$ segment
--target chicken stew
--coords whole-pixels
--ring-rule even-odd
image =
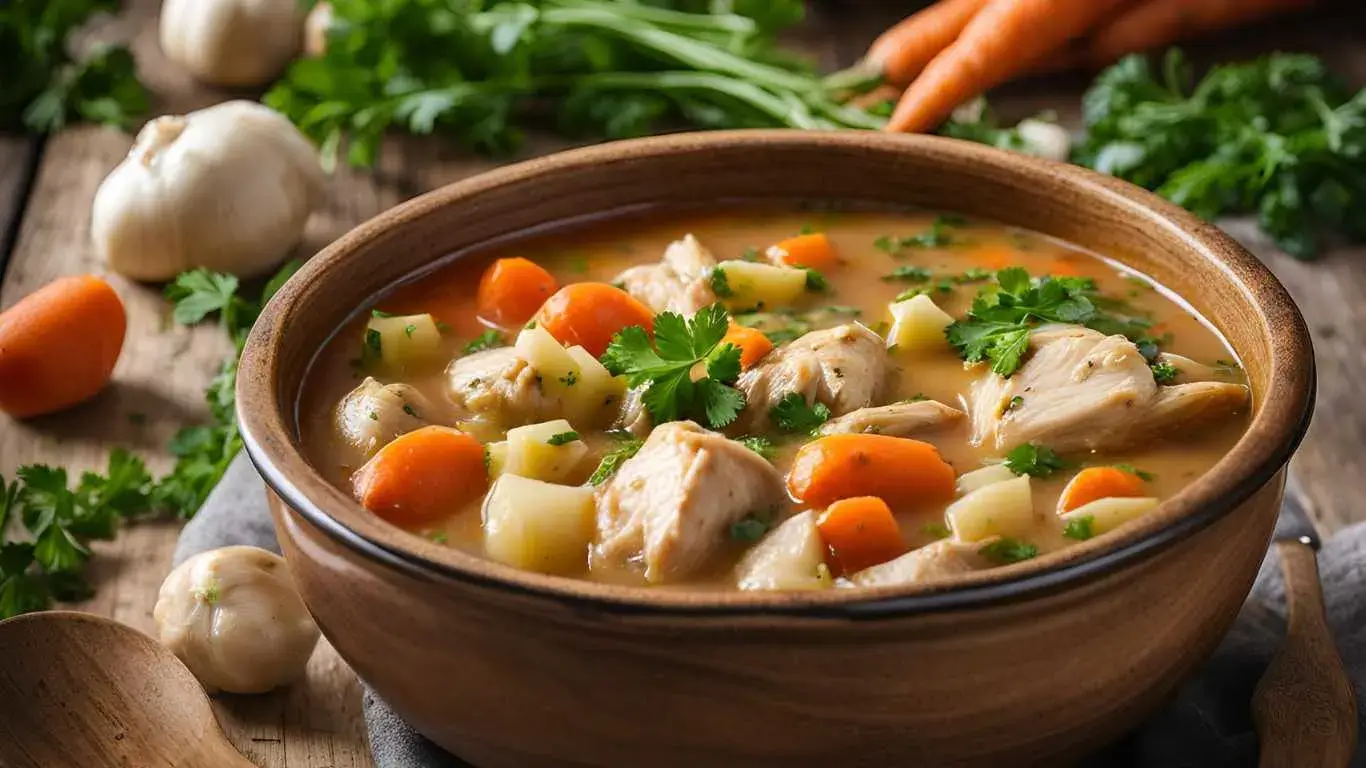
[[[618,583],[701,589],[815,589],[910,583],[1015,562],[1114,530],[1147,513],[1222,458],[1247,426],[1251,395],[1239,366],[1221,337],[1171,292],[1120,264],[1036,233],[958,217],[906,212],[819,212],[739,208],[719,215],[657,211],[549,230],[466,253],[394,289],[339,331],[314,364],[301,408],[301,439],[314,466],[371,512],[415,534],[520,568]]]

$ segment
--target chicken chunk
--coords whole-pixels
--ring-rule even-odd
[[[981,543],[965,544],[948,538],[916,549],[892,560],[860,571],[849,577],[848,581],[854,586],[889,586],[916,583],[943,578],[987,567],[989,563],[979,553]]]
[[[599,491],[597,502],[597,540],[593,554],[594,560],[615,564],[642,562],[646,579],[653,583],[676,581],[695,573],[727,546],[730,527],[748,513],[770,511],[786,499],[783,477],[771,464],[746,447],[690,422],[672,422],[656,427],[637,454],[622,464],[614,478]]]
[[[335,415],[337,432],[346,443],[360,450],[368,457],[397,437],[437,420],[434,407],[418,390],[407,384],[397,383],[385,385],[368,376],[362,383],[344,397],[337,407]]]
[[[912,402],[901,402],[883,406],[861,408],[826,422],[819,431],[823,435],[851,433],[869,433],[905,437],[957,423],[965,414],[961,411],[936,401],[924,400]]]
[[[710,271],[716,264],[715,257],[691,234],[687,234],[683,239],[672,243],[667,247],[661,263],[630,268],[619,275],[617,281],[626,291],[656,312],[670,311],[689,316],[717,301],[709,283]]]
[[[788,394],[795,392],[803,396],[808,404],[819,401],[829,407],[836,417],[871,405],[882,388],[886,374],[886,352],[881,338],[861,324],[846,324],[823,330],[810,332],[769,354],[763,363],[743,373],[736,385],[746,396],[749,430],[762,429],[768,418],[769,411]]]
[[[1159,386],[1138,347],[1121,335],[1108,336],[1079,326],[1050,326],[1031,335],[1029,360],[1009,379],[990,373],[973,385],[971,410],[974,443],[1005,452],[1027,442],[1041,443],[1061,452],[1119,449],[1169,430],[1233,412],[1246,405],[1250,393],[1240,384],[1212,382]]]
[[[561,417],[564,406],[560,399],[546,394],[541,385],[539,372],[525,360],[518,356],[512,346],[483,351],[454,360],[447,369],[447,391],[453,403],[476,419],[494,421],[505,426],[518,426]]]

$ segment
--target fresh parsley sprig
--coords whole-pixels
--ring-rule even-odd
[[[823,423],[829,420],[832,414],[829,408],[819,401],[809,404],[800,393],[789,392],[770,410],[770,419],[780,430],[791,433],[808,434],[814,435]]]
[[[1025,443],[1011,450],[1006,456],[1005,467],[1017,475],[1027,475],[1037,478],[1046,478],[1058,471],[1066,469],[1073,465],[1063,459],[1052,449],[1046,446]]]
[[[718,304],[700,310],[690,321],[671,311],[655,316],[653,340],[642,326],[626,327],[614,337],[602,357],[603,364],[614,375],[624,375],[630,387],[646,386],[642,401],[656,423],[692,418],[713,428],[724,427],[735,421],[745,404],[743,395],[732,386],[740,374],[740,349],[723,341],[729,322],[729,314]],[[694,378],[694,373],[700,366],[706,370],[704,375]]]

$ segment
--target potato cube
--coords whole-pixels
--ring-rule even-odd
[[[1100,535],[1115,529],[1130,521],[1149,513],[1159,505],[1158,498],[1140,497],[1110,497],[1096,500],[1059,516],[1064,524],[1087,517],[1091,518],[1090,531],[1093,536]]]
[[[1019,537],[1030,534],[1035,523],[1030,478],[1022,476],[1014,479],[989,484],[970,493],[949,506],[946,511],[946,517],[958,541],[977,542],[994,536]]]
[[[581,346],[567,348],[568,353],[579,366],[577,382],[571,389],[571,415],[579,422],[590,425],[598,425],[615,417],[626,393],[625,377],[613,377],[603,365]]]
[[[722,297],[725,303],[732,308],[785,307],[797,300],[806,291],[807,275],[806,270],[738,260],[722,262],[715,268],[723,273],[730,295]]]
[[[805,590],[823,588],[830,585],[830,579],[821,577],[820,566],[824,563],[826,548],[817,530],[815,512],[807,510],[790,518],[771,531],[743,556],[736,569],[738,587],[743,590]]]
[[[542,327],[521,330],[515,344],[515,352],[541,375],[541,386],[544,392],[553,397],[572,397],[571,393],[582,373],[579,364],[560,342]]]
[[[958,477],[956,483],[956,493],[960,496],[964,496],[989,485],[1014,479],[1016,475],[1003,464],[992,464],[966,473]]]
[[[889,307],[893,321],[886,338],[887,345],[906,351],[921,351],[945,349],[948,345],[944,329],[953,322],[953,318],[937,306],[930,297],[922,294],[907,300],[893,303]]]
[[[568,421],[561,419],[514,428],[507,433],[507,445],[506,458],[502,465],[502,473],[533,478],[549,482],[563,482],[570,478],[588,452],[588,448]]]
[[[485,448],[488,475],[491,479],[495,479],[506,471],[509,447],[507,441],[486,443]]]
[[[368,321],[364,343],[364,354],[368,360],[377,358],[381,368],[396,373],[400,373],[424,370],[444,363],[446,355],[441,335],[431,314],[414,315],[385,317],[373,317]]]
[[[506,473],[496,481],[486,498],[482,512],[485,551],[491,559],[519,568],[546,573],[579,573],[587,567],[589,547],[595,528],[595,509],[593,488],[557,485]]]

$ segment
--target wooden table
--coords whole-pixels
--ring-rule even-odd
[[[185,329],[172,324],[158,287],[135,284],[116,276],[110,279],[127,302],[130,332],[112,387],[91,402],[64,414],[20,423],[0,417],[0,472],[9,476],[18,465],[39,462],[65,466],[74,472],[102,467],[110,447],[124,445],[146,457],[154,472],[164,472],[171,464],[163,445],[179,426],[207,417],[202,391],[230,346],[216,327]],[[1295,463],[1327,531],[1366,517],[1353,503],[1360,477],[1366,476],[1366,408],[1356,395],[1366,374],[1366,317],[1366,248],[1341,249],[1312,264],[1297,262],[1256,241],[1253,227],[1234,226],[1290,287],[1313,328],[1320,366],[1319,415]],[[95,188],[131,146],[131,136],[99,128],[76,126],[46,140],[0,136],[0,267],[8,260],[0,290],[1,309],[57,276],[83,272],[106,273],[89,240],[89,211]],[[346,768],[371,764],[361,718],[359,685],[352,673],[325,641],[311,661],[306,681],[280,693],[257,697],[222,697],[216,709],[232,742],[258,765],[269,768]],[[300,254],[307,256],[354,225],[411,196],[490,167],[490,163],[434,141],[389,140],[374,172],[341,171],[333,178],[328,202],[311,223]],[[77,606],[150,632],[156,591],[168,568],[179,525],[162,522],[133,525],[112,542],[96,544],[91,571],[96,597]],[[1338,11],[1316,19],[1296,20],[1242,34],[1201,57],[1213,60],[1242,57],[1274,48],[1316,50],[1359,85],[1366,83],[1366,13]],[[155,42],[156,0],[136,0],[94,33],[97,38],[132,40],[143,77],[155,93],[158,113],[182,112],[233,97],[198,86],[162,58]],[[798,38],[828,66],[852,61],[876,32],[897,14],[869,1],[836,13],[818,8]],[[999,111],[1011,118],[1049,107],[1075,122],[1082,77],[1023,84],[994,100]]]

